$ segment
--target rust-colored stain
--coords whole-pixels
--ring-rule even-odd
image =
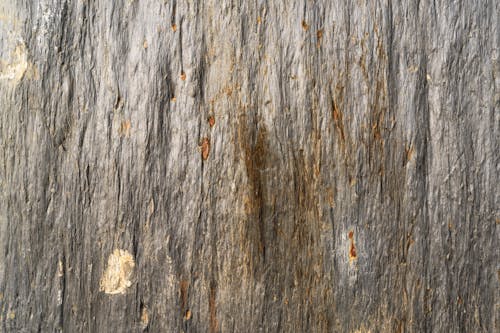
[[[177,26],[175,23],[171,25],[171,28],[173,32],[176,32],[177,28]]]
[[[260,25],[262,21],[261,17],[259,17],[261,16],[257,17],[257,24]]]
[[[209,305],[210,319],[210,332],[217,332],[218,330],[217,312],[216,305],[216,290],[215,286],[211,286],[210,291]]]
[[[339,109],[336,102],[334,100],[333,103],[333,117],[336,129],[338,130],[342,143],[345,143],[345,138],[343,120],[343,116],[342,112]]]
[[[201,152],[202,158],[203,160],[207,160],[209,156],[210,150],[210,140],[207,138],[203,138],[203,139],[200,146],[201,148]]]
[[[190,320],[192,316],[192,314],[191,310],[187,309],[189,310],[186,310],[184,317],[184,320]]]
[[[186,79],[186,75],[184,71],[181,71],[180,79],[183,81],[187,80]]]
[[[131,123],[130,120],[124,120],[126,121],[122,121],[120,126],[119,131],[120,136],[128,137],[130,134]]]
[[[215,124],[215,120],[214,116],[209,116],[208,120],[207,120],[210,127],[212,128]]]
[[[324,31],[322,30],[324,29],[319,29],[319,31],[318,29],[316,33],[317,39],[317,47],[319,48],[321,45],[321,40],[323,36]]]
[[[407,147],[405,147],[405,158],[404,165],[406,165],[412,158],[414,151],[414,147],[411,145]]]
[[[188,290],[189,286],[189,281],[185,280],[181,280],[180,283],[180,289],[181,307],[181,312],[184,313],[187,305]]]
[[[302,21],[302,27],[306,32],[309,28],[309,27],[307,23],[303,20]]]
[[[351,230],[348,235],[350,240],[350,242],[349,257],[350,261],[355,260],[357,257],[356,249],[354,241],[354,232]]]

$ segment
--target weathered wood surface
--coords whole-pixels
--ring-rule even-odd
[[[330,332],[492,332],[499,330],[499,133],[499,0],[322,1],[0,0],[0,331],[5,332]]]

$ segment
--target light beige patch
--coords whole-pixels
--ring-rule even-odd
[[[6,61],[0,58],[0,80],[7,80],[17,82],[21,80],[25,74],[28,69],[28,65],[26,48],[23,42],[19,42],[11,53],[10,58]]]
[[[130,253],[124,250],[119,249],[115,249],[108,259],[108,264],[100,282],[100,290],[108,294],[124,294],[128,288],[132,285],[131,279],[135,265],[134,259]]]
[[[58,262],[57,275],[58,277],[62,277],[64,274],[64,270],[62,261],[59,260]]]

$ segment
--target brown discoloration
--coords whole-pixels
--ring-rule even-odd
[[[350,261],[357,259],[357,255],[356,250],[354,239],[354,232],[351,230],[348,235],[348,236],[350,240],[349,257]]]
[[[405,147],[405,158],[404,165],[406,165],[412,158],[414,152],[414,148],[413,145],[409,145],[411,146]]]
[[[216,290],[215,286],[211,286],[210,291],[209,303],[210,321],[210,332],[214,333],[218,331],[217,309],[216,306]]]
[[[266,167],[269,152],[267,142],[267,131],[263,124],[260,126],[255,134],[248,131],[246,123],[246,118],[242,117],[238,134],[240,147],[243,153],[243,157],[248,181],[248,192],[244,197],[244,205],[248,220],[245,226],[244,235],[250,246],[250,251],[257,250],[263,257],[265,254],[265,236],[262,218],[263,211],[266,198],[264,197],[266,184],[265,179],[261,173]]]
[[[302,20],[302,23],[301,24],[304,31],[307,31],[309,29],[309,25],[304,21],[306,20]]]
[[[183,82],[184,81],[186,80],[186,73],[183,71],[181,71],[180,78]]]
[[[189,281],[185,280],[181,280],[179,285],[180,289],[181,308],[181,312],[184,313],[186,311],[188,296]]]
[[[209,156],[210,150],[210,140],[207,138],[203,138],[201,143],[200,145],[201,151],[201,155],[203,160],[207,160]]]
[[[343,115],[337,104],[335,100],[332,101],[333,112],[332,114],[335,126],[340,136],[341,143],[344,144],[345,142],[344,124],[343,119]]]
[[[177,26],[175,23],[171,25],[171,28],[173,32],[176,32],[177,30]]]
[[[286,167],[281,167],[276,157],[279,153],[273,149],[278,145],[269,135],[267,129],[257,116],[246,110],[238,119],[238,144],[235,148],[239,150],[246,171],[247,183],[241,194],[242,205],[246,216],[237,230],[241,243],[240,247],[242,251],[241,260],[244,270],[243,278],[259,278],[266,272],[268,260],[287,266],[292,279],[290,288],[296,288],[297,293],[292,296],[304,300],[304,304],[312,304],[325,293],[319,282],[324,260],[321,244],[321,228],[322,222],[319,211],[319,184],[322,179],[318,162],[321,158],[321,149],[319,131],[315,122],[309,143],[316,148],[310,156],[293,141]],[[278,273],[269,273],[268,279],[279,279]],[[321,311],[313,315],[313,320],[320,321]],[[298,287],[308,283],[307,280],[315,282],[307,288]],[[294,206],[293,212],[285,211],[289,206]],[[290,304],[294,303],[290,297]],[[290,295],[286,293],[282,297]]]
[[[212,128],[215,124],[215,117],[213,116],[209,116],[208,120],[207,120],[210,127]]]
[[[141,311],[141,318],[140,316],[141,321],[141,325],[144,327],[148,326],[149,322],[149,313],[147,307],[143,305]]]
[[[335,207],[335,197],[334,190],[332,188],[328,188],[327,190],[327,194],[328,202],[330,206],[331,207]]]

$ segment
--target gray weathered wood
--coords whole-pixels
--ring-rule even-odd
[[[403,1],[324,1],[29,0],[0,0],[0,332],[345,332],[493,332],[499,329],[499,241],[500,201],[499,192],[499,30],[500,4],[498,0],[471,1],[413,0]]]

